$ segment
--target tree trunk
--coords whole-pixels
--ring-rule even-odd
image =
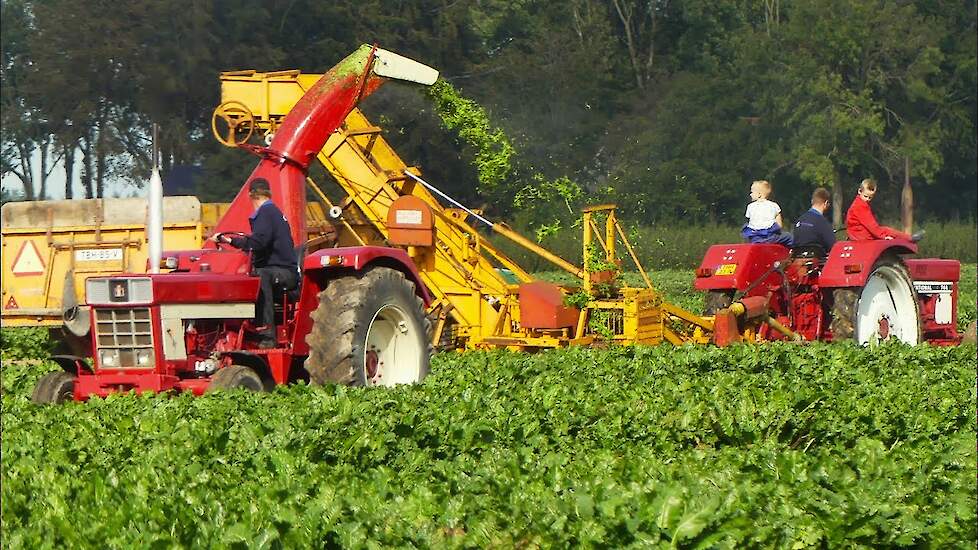
[[[910,171],[910,159],[908,155],[905,159],[905,172],[904,183],[901,196],[901,220],[904,233],[912,233],[913,223],[913,192],[911,184]]]
[[[17,147],[19,159],[18,160],[21,166],[21,172],[14,171],[21,181],[24,189],[24,196],[25,200],[35,200],[34,182],[31,161],[31,157],[34,149],[25,143],[18,143]]]
[[[105,135],[107,130],[104,118],[98,123],[98,137],[96,143],[96,194],[97,198],[104,198],[104,183],[106,168],[106,139]]]
[[[621,0],[613,0],[612,3],[616,11],[625,33],[626,45],[628,50],[630,62],[635,76],[638,89],[644,90],[644,84],[642,76],[641,65],[639,58],[638,47],[636,43],[638,38],[633,34],[632,23],[633,12],[632,7],[628,6]]]
[[[89,129],[81,141],[81,145],[83,160],[81,179],[85,193],[85,198],[89,199],[93,198],[93,188],[92,184],[93,174],[93,166],[94,160],[92,155],[93,151],[92,140],[92,130]]]
[[[844,228],[843,217],[845,207],[843,190],[846,179],[846,175],[840,172],[837,175],[837,180],[832,187],[832,212],[833,228]]]
[[[65,179],[65,198],[69,200],[73,199],[73,174],[75,155],[75,148],[74,143],[70,145],[64,145]]]

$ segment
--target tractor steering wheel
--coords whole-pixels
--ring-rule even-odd
[[[236,147],[248,141],[254,132],[256,123],[254,115],[245,104],[237,101],[227,101],[215,108],[212,117],[211,126],[214,137],[222,144],[228,147]],[[218,128],[218,120],[223,120],[227,127],[223,132]]]
[[[221,232],[214,234],[213,239],[216,245],[218,250],[224,250],[224,246],[230,246],[230,244],[225,242],[221,242],[221,238],[226,235],[233,235],[239,237],[244,237],[248,236],[245,233],[236,231],[228,231],[224,232]]]

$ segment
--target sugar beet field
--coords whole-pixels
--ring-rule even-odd
[[[741,346],[727,349],[667,346],[561,350],[529,355],[505,352],[443,353],[434,357],[432,374],[421,385],[388,390],[293,386],[269,394],[223,393],[200,398],[127,395],[41,408],[28,402],[34,381],[51,367],[35,360],[42,346],[33,332],[4,332],[2,379],[2,548],[131,547],[299,548],[312,547],[677,547],[681,548],[974,547],[976,540],[976,347],[972,344],[951,348],[834,344]],[[689,272],[673,272],[655,277],[670,297],[694,309],[699,297],[687,293]],[[962,322],[975,319],[975,265],[963,272]]]

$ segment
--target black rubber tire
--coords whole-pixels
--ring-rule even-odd
[[[715,315],[716,312],[722,309],[728,308],[732,303],[734,292],[731,290],[709,290],[705,298],[704,307],[704,315],[708,316]]]
[[[36,404],[59,404],[73,399],[76,375],[63,371],[55,371],[47,374],[39,380],[32,394],[32,402]]]
[[[854,339],[855,335],[855,322],[858,309],[858,288],[837,288],[833,290],[833,301],[831,311],[830,329],[832,334],[833,341],[841,341]]]
[[[415,285],[396,269],[375,266],[363,272],[333,279],[319,295],[319,305],[311,314],[313,325],[306,339],[310,352],[304,364],[312,384],[339,384],[353,386],[367,386],[367,372],[365,361],[367,334],[371,322],[386,305],[395,307],[407,316],[419,340],[418,345],[422,352],[420,374],[415,382],[421,382],[430,369],[432,323],[424,311],[424,304],[415,291]]]
[[[265,391],[266,387],[260,376],[252,369],[248,367],[240,365],[232,365],[219,369],[213,376],[210,384],[207,389],[207,393],[216,391],[242,389],[259,392]]]

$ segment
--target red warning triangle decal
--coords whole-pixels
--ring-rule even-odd
[[[16,276],[21,276],[42,275],[44,272],[45,264],[36,246],[33,241],[25,241],[22,245],[13,263],[11,273]]]
[[[5,309],[18,309],[19,307],[13,296],[11,296],[4,308]]]

